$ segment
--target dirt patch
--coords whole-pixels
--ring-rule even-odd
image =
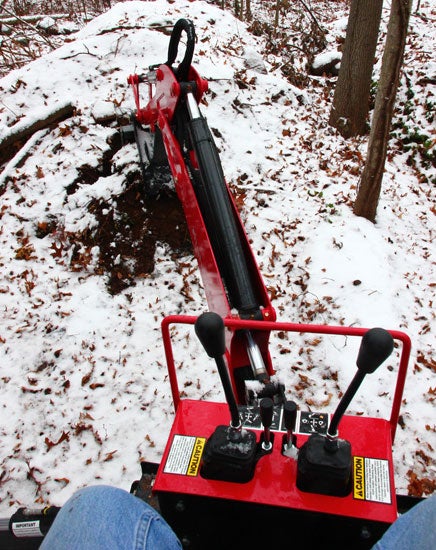
[[[98,221],[98,227],[85,235],[81,241],[75,243],[71,263],[74,269],[80,268],[83,250],[88,251],[94,246],[99,246],[99,256],[96,271],[106,276],[108,289],[111,294],[116,294],[126,288],[135,284],[135,280],[153,272],[156,247],[158,242],[167,244],[172,258],[176,258],[193,252],[186,222],[181,204],[174,192],[166,191],[153,198],[145,196],[142,189],[142,181],[135,181],[129,185],[125,192],[117,198],[115,207],[104,202],[92,202],[89,208]]]
[[[173,260],[193,253],[192,245],[182,206],[175,191],[166,187],[157,196],[149,197],[144,190],[144,183],[138,171],[127,175],[128,182],[124,192],[110,201],[94,200],[87,207],[97,221],[97,226],[78,233],[66,232],[56,217],[38,221],[35,231],[37,238],[52,237],[51,254],[61,263],[68,261],[69,268],[74,271],[92,271],[105,277],[108,290],[113,296],[126,288],[135,285],[138,278],[146,276],[154,271],[156,246],[159,242],[167,245],[169,255]],[[86,178],[82,178],[81,183],[92,184],[97,178],[86,171]],[[76,181],[68,194],[75,193]]]

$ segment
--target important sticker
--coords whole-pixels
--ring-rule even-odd
[[[12,531],[16,538],[32,537],[39,537],[44,536],[40,529],[40,524],[39,520],[31,520],[33,521],[13,522],[12,525]]]
[[[191,476],[197,476],[204,448],[206,442],[206,438],[200,437],[179,435],[175,434],[173,439],[169,453],[164,468],[164,472],[167,473],[177,474]]]
[[[353,495],[355,499],[391,504],[391,489],[389,473],[389,464],[388,460],[382,459],[377,459],[358,456],[354,456],[353,460],[354,478]]]

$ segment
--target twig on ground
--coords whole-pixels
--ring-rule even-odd
[[[6,7],[2,6],[2,9],[7,12],[7,13],[13,17],[14,17],[23,24],[31,29],[38,34],[51,49],[54,49],[54,47],[50,40],[41,33],[38,28],[33,25],[24,19],[18,16]]]

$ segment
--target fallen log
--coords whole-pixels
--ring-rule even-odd
[[[31,154],[34,148],[47,134],[49,130],[47,128],[36,132],[29,138],[23,146],[9,162],[8,162],[0,173],[0,196],[4,189],[4,187],[7,183],[15,169],[22,165]]]
[[[56,20],[64,19],[68,20],[70,16],[66,14],[50,14],[49,16],[45,14],[34,15],[15,17],[17,16],[0,16],[0,24],[15,25],[23,22],[27,22],[34,23],[39,21],[45,18],[45,17],[49,17]]]
[[[46,109],[39,111],[37,115],[31,113],[22,119],[11,128],[7,128],[5,134],[0,136],[0,164],[7,162],[16,154],[28,139],[37,131],[49,127],[62,121],[70,117],[74,114],[75,109],[74,105],[69,102],[58,103],[54,108]]]

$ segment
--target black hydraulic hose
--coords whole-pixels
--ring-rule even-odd
[[[246,315],[257,317],[260,313],[260,306],[248,267],[246,258],[230,201],[220,160],[213,138],[206,121],[202,116],[189,121],[190,136],[200,170],[200,176],[196,181],[195,189],[202,213],[215,254],[220,272],[223,276],[231,304],[242,316]]]
[[[192,60],[194,51],[196,38],[195,29],[193,22],[187,19],[179,19],[173,27],[168,50],[168,59],[165,64],[172,68],[177,56],[179,44],[182,32],[185,31],[187,38],[186,48],[184,57],[178,68],[174,71],[178,81],[188,81],[188,75]]]

